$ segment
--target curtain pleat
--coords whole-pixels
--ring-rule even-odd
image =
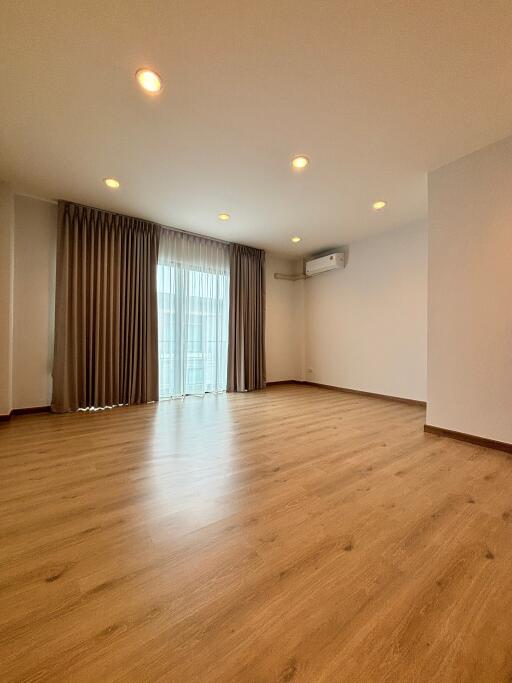
[[[158,352],[156,271],[161,227],[153,223],[66,202],[59,202],[57,257],[55,343],[54,354],[52,410],[60,412],[158,400]]]
[[[241,392],[264,388],[266,384],[265,369],[265,255],[264,251],[233,243],[230,249],[230,299],[228,361],[228,391]]]

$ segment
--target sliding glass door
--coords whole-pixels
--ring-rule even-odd
[[[178,254],[169,253],[159,258],[157,274],[159,354],[159,390],[161,399],[183,396],[225,391],[227,380],[227,354],[229,307],[229,277],[228,264],[224,253],[213,252],[214,258],[208,258],[208,252],[193,250],[194,257],[180,259]]]

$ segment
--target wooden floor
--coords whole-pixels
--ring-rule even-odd
[[[1,468],[0,681],[134,681],[287,683],[326,681],[511,681],[512,672],[512,461],[502,453],[423,433],[424,411],[419,407],[304,386],[279,386],[260,392],[180,401],[87,414],[21,416],[0,427]]]

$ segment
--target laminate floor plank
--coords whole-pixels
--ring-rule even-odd
[[[424,411],[421,407],[314,387],[279,385],[257,393],[212,396],[90,413],[20,416],[0,426],[0,681],[141,681],[269,683],[332,681],[510,681],[512,676],[512,460],[503,453],[423,433]]]

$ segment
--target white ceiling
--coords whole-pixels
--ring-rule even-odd
[[[108,0],[8,0],[2,4],[0,27],[0,178],[12,182],[17,191],[49,198],[64,198],[136,215],[173,226],[291,254],[300,254],[335,246],[426,217],[426,172],[512,132],[512,3],[508,0],[359,0],[352,2],[337,0]],[[161,73],[166,87],[158,97],[146,97],[135,84],[134,73],[139,66],[151,66]],[[290,172],[289,160],[295,152],[310,155],[311,167],[300,175]],[[120,191],[109,191],[101,183],[106,175],[120,179]],[[386,199],[389,207],[379,214],[370,210],[373,200]],[[224,224],[216,218],[220,211],[230,212],[233,220]],[[289,242],[295,233],[304,238],[298,247]]]

